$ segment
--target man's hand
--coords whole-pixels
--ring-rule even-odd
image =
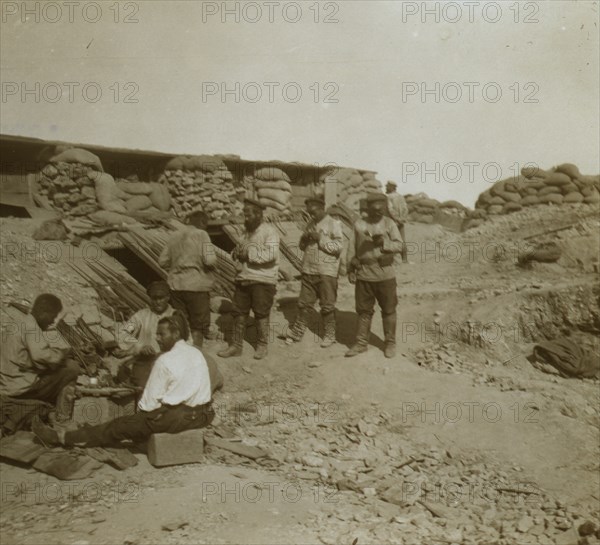
[[[232,257],[238,261],[242,263],[246,262],[248,259],[248,253],[246,248],[242,245],[237,245],[232,254]]]
[[[318,242],[320,239],[320,233],[314,230],[310,230],[305,233],[305,236],[308,242]]]
[[[357,279],[356,272],[352,271],[348,272],[348,279],[350,284],[355,284]]]
[[[155,355],[156,353],[155,349],[151,346],[150,345],[146,345],[141,348],[141,349],[139,353],[142,355],[147,356]]]
[[[120,359],[127,357],[129,355],[128,351],[125,350],[120,348],[117,348],[112,351],[112,354],[115,358]]]
[[[372,238],[373,244],[377,247],[383,247],[384,243],[384,238],[382,234],[376,234],[372,236]]]

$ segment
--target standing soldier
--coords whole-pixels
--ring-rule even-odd
[[[371,193],[367,199],[367,218],[358,220],[355,224],[355,235],[354,246],[350,245],[350,260],[349,280],[355,284],[355,301],[358,318],[358,328],[355,345],[344,356],[351,357],[367,351],[368,342],[375,301],[377,300],[381,308],[385,341],[385,358],[395,357],[396,312],[397,300],[395,271],[393,266],[394,254],[401,253],[402,243],[398,229],[394,221],[385,215],[387,207],[387,197],[381,193]]]
[[[397,192],[397,184],[393,181],[388,181],[386,185],[386,191],[388,202],[388,211],[391,218],[395,221],[403,241],[401,255],[403,264],[408,264],[405,230],[405,223],[408,219],[408,207],[403,196]]]
[[[247,320],[251,309],[253,311],[257,327],[257,347],[254,355],[254,359],[262,359],[266,356],[269,337],[269,318],[275,295],[279,269],[279,235],[273,226],[263,221],[263,207],[258,200],[247,198],[244,203],[245,228],[241,243],[237,245],[231,256],[240,263],[240,271],[236,278],[236,286],[233,302],[234,329],[232,341],[228,348],[218,353],[220,357],[227,358],[241,355]]]
[[[159,258],[159,265],[168,271],[168,283],[171,290],[171,298],[173,307],[182,311],[187,318],[189,323],[194,343],[199,349],[203,344],[203,338],[209,336],[210,322],[210,290],[214,282],[213,271],[217,262],[217,257],[215,249],[206,230],[208,217],[203,211],[198,211],[191,214],[187,220],[188,227],[172,236],[163,250]]]
[[[325,213],[325,200],[321,197],[312,197],[305,200],[306,210],[312,219],[308,224],[300,240],[299,248],[304,252],[302,270],[301,287],[298,304],[298,315],[296,321],[291,327],[286,339],[286,344],[290,344],[300,341],[306,330],[308,318],[314,304],[318,298],[321,309],[324,333],[321,347],[326,348],[335,343],[336,336],[335,309],[340,261],[340,257],[343,247],[343,232],[341,223]]]

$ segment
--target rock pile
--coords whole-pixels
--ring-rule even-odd
[[[557,205],[582,203],[591,204],[600,203],[600,176],[583,176],[575,165],[566,163],[546,171],[538,168],[528,167],[522,168],[520,176],[500,181],[496,183],[489,189],[480,194],[476,204],[476,209],[484,211],[488,215],[495,215],[506,214],[518,211],[525,207],[553,204]]]
[[[211,219],[221,219],[227,217],[240,215],[243,207],[242,203],[246,190],[244,183],[234,181],[234,177],[220,158],[212,156],[181,156],[173,159],[167,163],[164,172],[159,178],[158,182],[166,187],[171,197],[171,203],[176,215],[182,218],[187,216],[194,211],[201,210],[207,213]]]

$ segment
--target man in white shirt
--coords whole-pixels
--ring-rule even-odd
[[[125,416],[97,426],[84,427],[74,431],[55,430],[45,425],[38,419],[33,422],[32,428],[35,434],[47,445],[62,444],[68,446],[79,446],[94,447],[111,445],[124,440],[143,442],[155,433],[174,433],[208,426],[214,418],[214,412],[211,405],[211,387],[207,363],[200,350],[188,344],[182,339],[181,324],[177,317],[165,317],[159,321],[157,331],[157,341],[163,353],[156,360],[141,399],[138,404],[138,412],[131,416]]]

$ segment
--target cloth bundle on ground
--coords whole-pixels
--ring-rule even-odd
[[[533,350],[533,359],[532,364],[544,372],[549,372],[544,366],[550,366],[557,371],[562,377],[596,378],[600,378],[600,360],[594,352],[581,347],[579,344],[566,337],[557,340],[542,342],[536,345]]]

